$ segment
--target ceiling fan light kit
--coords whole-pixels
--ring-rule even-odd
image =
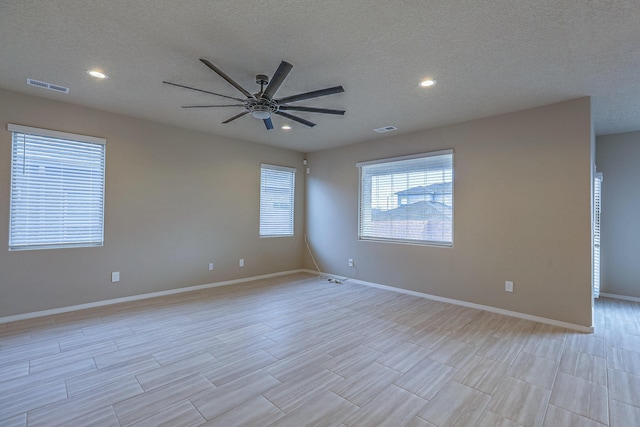
[[[278,99],[273,99],[276,93],[294,66],[282,60],[270,81],[268,76],[263,74],[256,75],[256,84],[260,84],[260,91],[254,94],[251,93],[225,73],[208,59],[200,58],[201,62],[239,91],[245,98],[238,98],[179,84],[166,81],[162,83],[169,85],[209,94],[234,100],[240,102],[235,104],[207,105],[188,105],[181,108],[208,108],[231,107],[243,107],[244,111],[222,122],[224,124],[228,123],[250,113],[252,117],[263,121],[267,130],[274,128],[271,118],[272,113],[313,128],[316,124],[301,117],[285,112],[289,111],[296,111],[336,115],[344,115],[344,110],[291,105],[289,103],[345,92],[344,88],[339,86],[293,95]]]

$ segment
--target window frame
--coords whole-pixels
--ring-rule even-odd
[[[259,216],[259,238],[293,237],[295,234],[295,193],[296,175],[297,169],[292,167],[261,163],[260,174]],[[276,171],[290,173],[291,186],[288,189],[288,196],[290,199],[289,213],[288,214],[291,221],[282,228],[287,228],[287,232],[272,232],[263,234],[263,229],[267,230],[268,226],[263,226],[263,217],[267,217],[263,213],[263,192],[265,188],[263,180],[263,171],[265,170]]]
[[[454,241],[454,188],[455,174],[454,149],[445,149],[434,151],[402,156],[367,161],[357,162],[359,180],[358,195],[358,213],[357,236],[359,241],[378,242],[413,245],[423,246],[444,247],[453,247]],[[451,237],[450,241],[425,240],[382,237],[370,236],[363,232],[363,204],[364,200],[363,193],[363,176],[365,167],[380,164],[385,164],[410,160],[417,159],[427,158],[446,155],[451,156]]]
[[[102,138],[12,124],[8,124],[7,128],[11,133],[10,193],[8,247],[9,251],[17,251],[51,249],[89,247],[104,247],[104,241],[106,169],[106,139]],[[15,224],[18,220],[15,215],[28,214],[30,208],[26,207],[19,212],[16,206],[19,202],[15,192],[19,186],[23,186],[27,191],[32,191],[36,186],[15,181],[16,169],[16,144],[21,143],[15,139],[22,137],[22,143],[26,143],[27,137],[31,136],[33,140],[43,138],[48,146],[55,149],[55,145],[65,143],[69,145],[78,144],[89,144],[100,146],[96,153],[100,153],[96,157],[99,161],[97,184],[101,184],[101,189],[92,194],[99,196],[97,205],[93,203],[92,207],[99,206],[100,212],[97,217],[99,221],[99,232],[85,232],[84,240],[79,239],[66,241],[62,238],[43,237],[35,238],[19,238],[14,235],[19,234],[21,230]],[[69,222],[65,222],[70,211],[65,209],[56,216],[45,216],[44,220],[55,218],[63,223],[55,231],[66,232],[69,226]],[[53,161],[59,161],[64,167],[68,167],[73,162],[69,159],[62,161],[54,156]],[[47,176],[45,187],[50,186],[53,176]],[[66,147],[66,155],[73,154],[73,148]],[[28,154],[24,146],[23,151],[24,161],[26,162]],[[52,203],[60,203],[61,198],[56,198]],[[30,230],[35,230],[25,225],[21,229]],[[97,218],[88,213],[87,218],[92,219]],[[70,185],[68,180],[65,185]],[[42,213],[37,214],[42,218]],[[41,163],[38,167],[44,167]],[[96,201],[92,198],[91,203]]]

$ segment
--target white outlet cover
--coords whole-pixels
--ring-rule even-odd
[[[505,281],[505,291],[508,292],[513,292],[513,281]]]
[[[112,282],[119,282],[120,278],[120,272],[112,272],[111,279]]]
[[[210,271],[214,269],[214,265],[213,263],[209,263],[208,268]]]
[[[244,267],[244,259],[240,259],[239,262],[239,267]]]

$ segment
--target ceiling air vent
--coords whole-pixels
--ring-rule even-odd
[[[41,81],[35,80],[36,79],[27,78],[27,84],[33,86],[50,90],[63,93],[69,93],[69,88]]]
[[[393,126],[388,126],[384,127],[375,129],[373,130],[378,133],[383,133],[397,130],[397,127]]]

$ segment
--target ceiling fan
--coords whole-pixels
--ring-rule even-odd
[[[214,105],[186,105],[181,108],[207,108],[230,107],[241,107],[245,110],[221,123],[225,124],[231,122],[249,113],[255,118],[263,120],[268,131],[274,127],[271,118],[272,114],[276,114],[310,127],[317,125],[303,118],[291,114],[285,111],[297,111],[337,115],[344,115],[344,110],[288,105],[290,103],[324,96],[344,92],[344,87],[338,86],[274,99],[275,94],[287,77],[293,66],[285,61],[281,61],[270,82],[268,75],[260,74],[256,75],[256,83],[260,85],[260,91],[253,95],[209,60],[201,58],[201,62],[225,80],[244,95],[244,99],[221,94],[163,80],[164,84],[192,90],[238,101],[234,104]]]

